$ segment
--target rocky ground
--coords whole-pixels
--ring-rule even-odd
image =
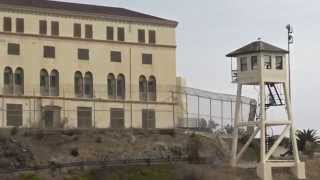
[[[58,164],[62,163],[84,161],[143,159],[151,159],[189,157],[194,156],[194,152],[198,151],[199,158],[204,159],[207,163],[206,165],[183,163],[171,165],[147,166],[125,166],[109,168],[105,168],[95,167],[95,169],[87,167],[79,167],[52,171],[52,169],[33,172],[26,172],[10,174],[0,174],[0,180],[150,180],[219,180],[257,180],[255,169],[239,169],[228,167],[228,158],[222,144],[217,140],[197,135],[196,136],[181,130],[177,131],[166,130],[156,131],[134,130],[110,130],[102,129],[85,131],[81,130],[49,131],[25,129],[2,129],[0,132],[0,170],[30,167],[38,165],[47,165],[53,162]],[[306,160],[307,164],[307,172],[308,180],[318,180],[320,176],[320,159],[314,159],[312,160]],[[288,169],[275,170],[274,176],[274,180],[294,180]],[[248,155],[252,159],[254,152]]]

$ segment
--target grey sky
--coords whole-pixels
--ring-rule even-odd
[[[179,21],[179,25],[177,31],[177,74],[186,78],[189,86],[219,92],[235,94],[235,85],[230,83],[230,65],[229,60],[224,56],[229,52],[261,37],[264,41],[269,42],[281,47],[286,48],[286,34],[285,25],[289,23],[293,24],[295,33],[295,43],[293,47],[293,84],[294,112],[296,123],[299,128],[320,128],[320,119],[317,110],[320,110],[319,99],[320,101],[320,82],[319,73],[320,61],[317,56],[320,50],[320,25],[319,21],[320,17],[320,1],[316,0],[309,0],[307,1],[297,0],[185,0],[94,0],[90,1],[84,0],[63,0],[67,1],[123,7]]]

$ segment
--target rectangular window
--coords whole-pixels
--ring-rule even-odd
[[[265,55],[264,58],[264,65],[265,69],[271,69],[272,67],[272,61],[271,56],[267,55]]]
[[[12,31],[12,19],[9,17],[4,17],[3,20],[3,31],[10,32]]]
[[[281,70],[283,69],[283,57],[281,56],[276,56],[276,69]]]
[[[39,23],[39,34],[44,35],[48,34],[47,33],[47,21],[45,20],[40,20]]]
[[[12,126],[16,127],[24,125],[23,124],[23,115],[22,104],[8,104],[6,105],[7,113],[7,126]]]
[[[118,41],[125,41],[125,29],[123,28],[118,28]]]
[[[19,33],[23,33],[24,31],[24,19],[22,18],[16,18],[16,32]]]
[[[18,44],[12,43],[8,43],[8,54],[11,55],[20,55],[20,45]]]
[[[81,38],[81,24],[75,23],[74,26],[74,37]]]
[[[156,42],[156,32],[154,30],[150,30],[149,33],[149,44],[155,44]]]
[[[43,51],[43,56],[46,58],[55,58],[55,47],[51,46],[44,46]]]
[[[92,108],[88,107],[79,107],[77,108],[78,124],[78,128],[92,128]]]
[[[121,52],[117,51],[111,51],[111,62],[121,62],[122,61]]]
[[[138,42],[143,43],[145,43],[145,30],[139,29],[138,32]]]
[[[251,56],[251,70],[257,70],[258,66],[258,60],[257,56]]]
[[[148,109],[144,109],[143,111],[142,109],[142,128],[147,129],[155,129],[156,127],[155,112],[155,110]]]
[[[121,129],[125,127],[124,120],[124,109],[120,108],[112,108],[110,111],[110,127],[113,128],[117,129]]]
[[[85,27],[85,38],[90,39],[94,38],[93,37],[93,29],[92,25],[86,24]]]
[[[142,54],[142,64],[152,64],[152,58],[153,60],[152,55],[152,54]]]
[[[54,36],[59,36],[59,22],[55,21],[52,21],[51,24],[51,35]]]
[[[247,71],[248,70],[247,61],[247,57],[241,57],[240,60],[240,70],[243,71]]]
[[[78,59],[83,60],[89,60],[89,49],[78,49]]]
[[[107,40],[114,40],[114,29],[115,28],[108,26],[106,32],[107,30]]]

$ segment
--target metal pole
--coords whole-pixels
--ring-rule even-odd
[[[187,125],[186,123],[188,129],[189,127],[189,120],[188,107],[188,95],[186,92],[185,96],[186,94],[186,111]]]
[[[197,128],[199,128],[200,114],[200,97],[198,96],[197,95],[198,99],[198,117],[197,124]]]
[[[224,106],[223,108],[224,104],[224,103],[221,99],[221,104],[220,102],[221,106],[221,129],[223,129],[224,125],[224,119],[223,115],[224,111]]]
[[[288,30],[288,74],[289,78],[288,76],[289,86],[289,97],[291,101],[291,65],[290,50],[290,27]]]
[[[233,122],[232,124],[233,120],[233,116],[232,118],[233,114],[233,103],[231,99],[230,104],[231,104],[230,115],[230,124],[232,128]]]
[[[212,121],[212,99],[210,97],[210,121]]]
[[[173,124],[174,130],[176,126],[175,119],[175,104],[174,97],[174,93],[172,90],[172,96],[173,110],[172,108],[173,112]]]

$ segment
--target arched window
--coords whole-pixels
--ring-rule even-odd
[[[110,73],[107,78],[108,88],[108,94],[109,98],[115,98],[116,96],[116,85],[115,76],[111,73]]]
[[[148,99],[152,101],[156,101],[157,97],[156,86],[156,80],[154,76],[150,76],[148,82],[148,97],[149,97]]]
[[[13,72],[11,68],[9,67],[5,67],[4,72],[4,94],[13,94]]]
[[[126,93],[125,86],[125,78],[123,74],[119,74],[117,78],[117,97],[120,99],[124,100],[125,98],[125,91]]]
[[[23,95],[24,93],[24,74],[23,69],[19,67],[19,68],[16,69],[15,74],[15,85],[14,87],[16,96],[17,95]]]
[[[82,73],[78,71],[76,73],[75,71],[74,82],[74,86],[75,96],[80,97],[84,96],[83,95],[83,80]]]
[[[146,101],[147,99],[147,80],[145,76],[141,75],[139,79],[139,92],[140,100]]]
[[[50,76],[50,96],[59,96],[59,72],[56,70],[52,70]]]
[[[44,69],[43,68],[40,72],[40,92],[41,96],[48,96],[49,94],[49,77],[48,72]]]
[[[84,88],[85,96],[91,98],[93,97],[93,77],[91,72],[87,72],[85,73],[84,82]]]

